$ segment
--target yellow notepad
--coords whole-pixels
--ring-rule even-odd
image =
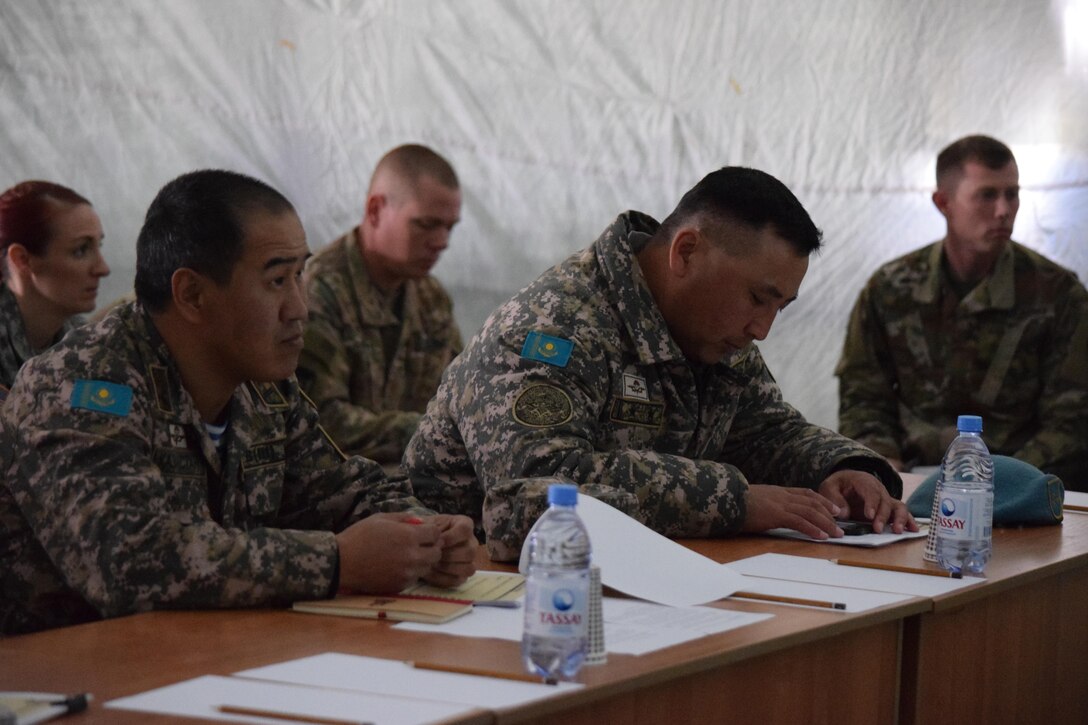
[[[461,600],[475,602],[515,601],[524,595],[524,578],[521,574],[486,571],[474,574],[460,586],[452,588],[442,588],[423,583],[419,583],[402,591],[401,595],[422,596],[443,599]]]
[[[472,604],[457,600],[442,600],[433,598],[363,595],[347,595],[328,600],[294,602],[292,608],[296,611],[315,614],[419,622],[436,624],[448,621],[472,611]]]

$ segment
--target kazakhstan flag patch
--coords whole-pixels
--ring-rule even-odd
[[[71,400],[71,409],[85,409],[120,416],[127,416],[131,409],[132,397],[132,389],[128,386],[103,381],[91,380],[77,380],[74,384]]]
[[[538,331],[530,331],[522,348],[521,357],[542,362],[559,367],[564,367],[568,364],[574,345],[573,341],[544,334]]]

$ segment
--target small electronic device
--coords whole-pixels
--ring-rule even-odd
[[[863,521],[837,521],[838,525],[843,531],[845,536],[854,536],[874,533],[871,522]]]

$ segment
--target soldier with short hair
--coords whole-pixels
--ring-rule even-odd
[[[293,380],[307,310],[300,274],[309,254],[302,225],[288,200],[263,182],[226,171],[198,171],[176,178],[160,191],[149,209],[137,243],[136,302],[119,306],[98,323],[75,330],[59,345],[23,366],[3,410],[0,500],[0,632],[22,632],[159,608],[212,608],[274,605],[334,595],[340,587],[367,592],[395,592],[420,578],[441,585],[457,585],[472,573],[476,544],[468,518],[432,515],[413,497],[407,482],[389,480],[375,462],[343,456],[319,425],[317,413]]]
[[[765,339],[778,312],[796,298],[812,252],[820,246],[820,233],[799,202],[781,182],[758,170],[728,167],[710,174],[689,191],[663,224],[634,210],[621,215],[590,247],[548,271],[498,309],[450,367],[404,456],[417,496],[437,510],[476,516],[493,559],[515,559],[527,530],[544,507],[547,481],[565,477],[667,536],[704,537],[790,526],[818,539],[842,535],[835,518],[872,519],[875,530],[917,528],[899,497],[902,483],[887,462],[867,448],[805,420],[783,397],[752,341]]]
[[[837,374],[840,380],[840,431],[883,454],[899,469],[938,464],[955,434],[959,414],[976,414],[984,417],[984,437],[992,453],[1015,457],[1062,478],[1067,488],[1088,490],[1088,293],[1073,273],[1010,239],[1019,205],[1019,170],[1010,148],[991,137],[975,135],[960,139],[939,153],[933,202],[947,221],[945,238],[883,265],[867,282],[853,309]]]
[[[409,143],[389,151],[375,168],[366,197],[362,223],[318,253],[307,266],[306,280],[311,306],[298,373],[299,382],[318,407],[323,422],[342,449],[385,463],[397,465],[424,409],[436,391],[444,369],[463,347],[448,293],[430,272],[448,245],[450,234],[460,217],[461,195],[457,174],[445,159],[427,147]]]

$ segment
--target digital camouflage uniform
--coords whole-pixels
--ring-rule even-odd
[[[886,264],[871,277],[854,307],[837,373],[840,378],[840,431],[885,455],[918,465],[938,465],[953,434],[958,414],[977,414],[984,419],[983,437],[992,453],[1015,457],[1061,477],[1068,488],[1088,488],[1088,294],[1073,274],[1020,244],[1010,243],[997,261],[994,272],[961,300],[956,297],[942,256],[943,242],[938,242]]]
[[[0,281],[0,404],[2,402],[13,382],[19,369],[24,362],[35,354],[30,345],[22,315],[16,298],[6,284]],[[83,320],[77,316],[68,320],[59,332],[52,344],[56,344],[67,332],[80,324]]]
[[[137,304],[125,304],[97,324],[83,327],[24,367],[3,410],[6,462],[0,494],[0,520],[4,525],[0,548],[0,631],[26,631],[156,608],[215,608],[271,605],[330,596],[338,572],[338,549],[333,534],[372,512],[402,510],[418,506],[406,483],[387,481],[379,466],[361,458],[345,459],[319,427],[315,410],[300,394],[295,382],[241,385],[232,396],[222,459],[180,378],[173,358],[149,318]]]
[[[404,456],[417,495],[430,507],[473,516],[482,526],[493,559],[516,558],[526,531],[545,507],[545,484],[563,477],[663,534],[675,537],[723,536],[737,532],[745,519],[747,482],[815,488],[836,469],[855,468],[876,472],[897,497],[902,483],[888,465],[869,450],[829,430],[809,424],[783,397],[754,344],[721,363],[705,366],[690,364],[672,339],[634,256],[659,225],[638,211],[621,215],[592,246],[551,269],[497,310],[450,368]]]
[[[318,407],[323,424],[342,449],[385,463],[398,463],[425,407],[436,391],[444,368],[463,346],[452,312],[452,300],[434,277],[405,281],[399,319],[392,300],[371,281],[359,245],[358,227],[326,247],[308,263],[306,274],[310,313],[297,375],[302,386]],[[387,351],[382,328],[400,329],[395,350]]]

